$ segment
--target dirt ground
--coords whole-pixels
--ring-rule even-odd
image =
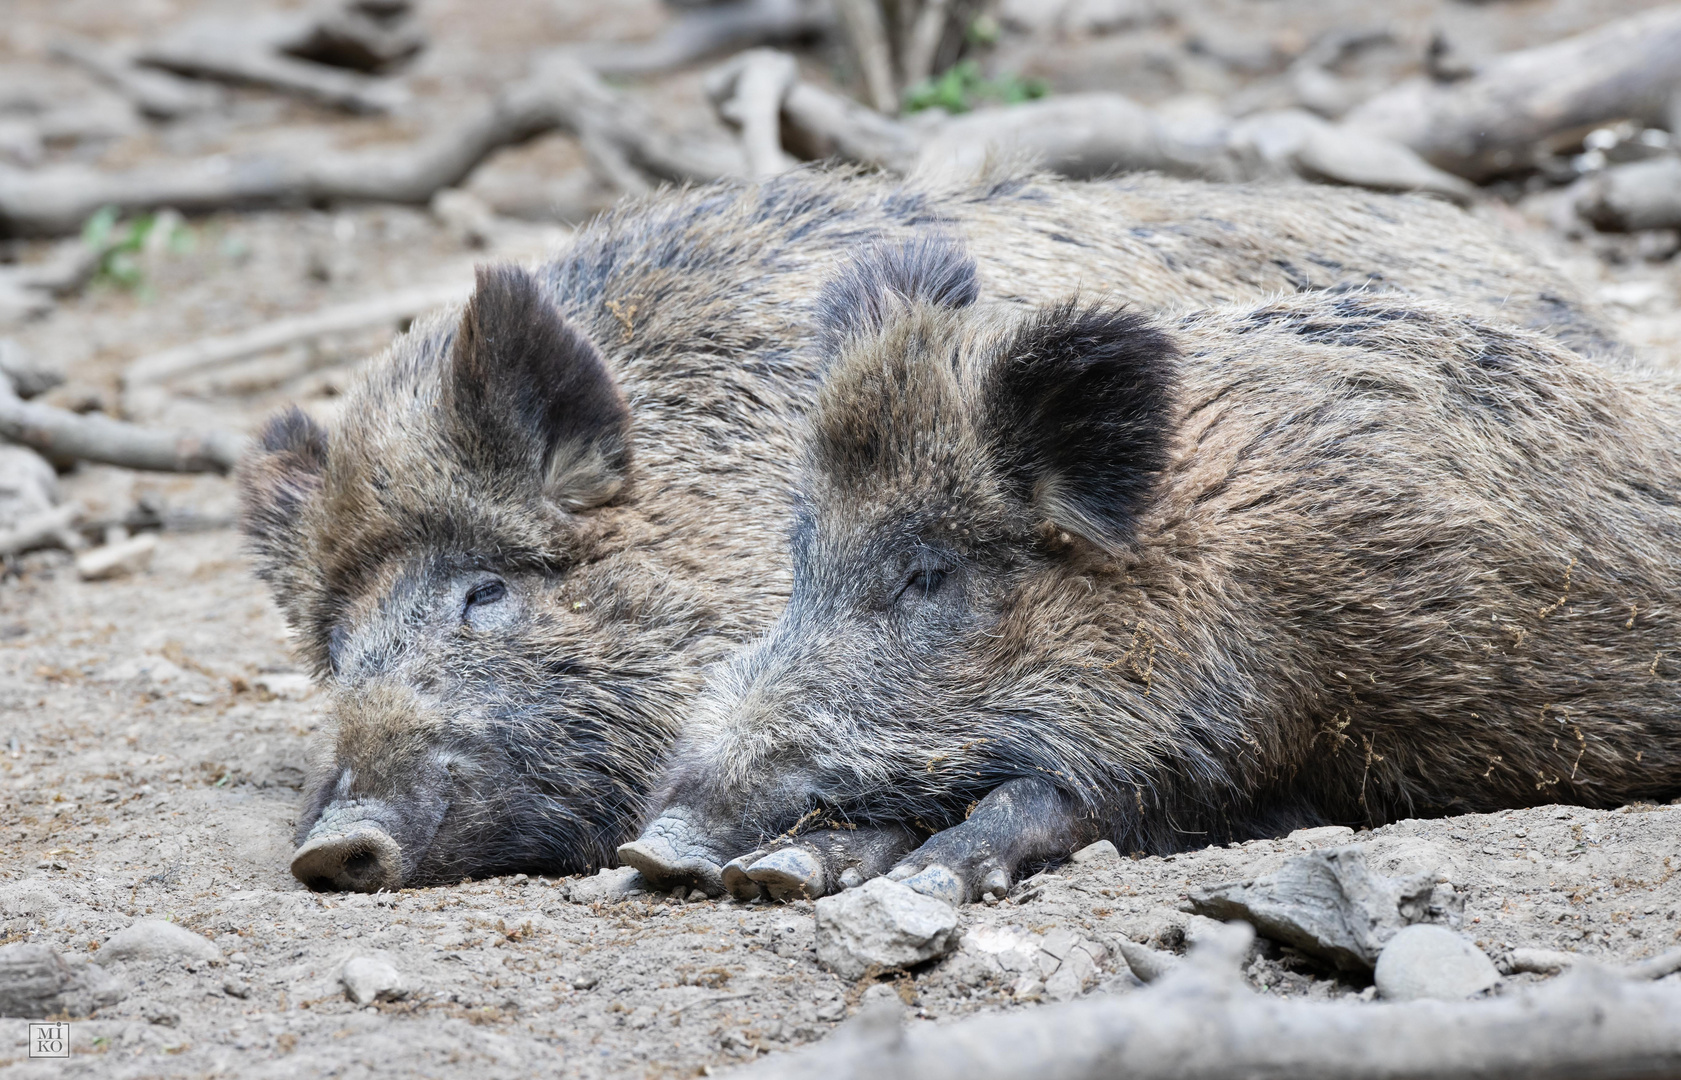
[[[304,752],[320,703],[289,651],[287,630],[240,550],[231,481],[82,467],[60,481],[96,518],[146,504],[166,522],[150,569],[115,581],[81,583],[63,552],[32,553],[9,566],[0,588],[0,942],[38,941],[84,957],[137,918],[168,919],[206,935],[223,951],[220,964],[112,963],[127,997],[73,1026],[69,1062],[24,1060],[24,1021],[0,1022],[0,1073],[23,1076],[693,1076],[824,1037],[870,987],[842,981],[815,963],[811,904],[686,903],[656,895],[573,903],[573,880],[506,878],[372,896],[311,894],[287,872]],[[468,280],[475,260],[539,258],[567,242],[564,224],[500,217],[488,247],[474,248],[421,208],[364,207],[220,215],[187,223],[184,243],[147,253],[140,289],[98,286],[3,334],[62,365],[71,379],[51,401],[116,410],[121,366],[146,352],[411,284]],[[1617,962],[1649,956],[1681,942],[1681,805],[1602,811],[1546,806],[1501,814],[1399,823],[1362,835],[1379,870],[1434,873],[1464,898],[1463,928],[1497,960],[1513,947],[1562,948]],[[1114,957],[1121,936],[1181,949],[1189,888],[1267,872],[1306,847],[1349,839],[1316,835],[1051,871],[1019,888],[1010,902],[964,908],[965,945],[951,960],[888,984],[921,1024],[1085,993],[1126,993],[1136,984]],[[1071,46],[1076,61],[1053,67],[1040,45],[1020,44],[1011,63],[1088,87],[1102,70],[1140,72],[1137,85],[1103,82],[1154,101],[1191,93],[1267,93],[1268,82],[1225,54],[1241,44],[1283,49],[1338,21],[1364,21],[1358,5],[1199,3],[1127,41]],[[535,45],[642,35],[666,16],[656,3],[523,3],[489,21],[464,0],[427,7],[435,46],[413,76],[418,92],[440,102],[486,88]],[[1648,261],[1633,238],[1566,237],[1550,230],[1546,192],[1475,209],[1525,236],[1601,300],[1654,367],[1681,369],[1681,259]],[[183,384],[160,420],[250,428],[285,400],[329,414],[356,366],[390,331],[334,338]],[[10,0],[0,36],[0,95],[31,83],[61,95],[95,93],[44,54],[55,31],[128,35],[205,6],[159,0]],[[400,136],[402,121],[349,120],[249,91],[220,124],[127,135],[80,154],[114,167],[182,155],[233,151],[262,137],[344,141]],[[1405,42],[1443,22],[1487,52],[1534,43],[1646,5],[1529,4],[1405,4],[1391,13]],[[501,155],[471,181],[484,196],[579,169],[577,147],[558,135]],[[1286,951],[1269,950],[1246,968],[1252,985],[1277,994],[1360,995],[1365,984],[1332,978]],[[352,954],[387,958],[411,987],[406,1000],[359,1007],[346,1000],[335,971]],[[710,123],[692,71],[643,85],[675,122]],[[11,244],[7,259],[45,258],[46,243]],[[1501,993],[1539,977],[1515,975]]]

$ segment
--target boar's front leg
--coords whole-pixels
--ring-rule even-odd
[[[1021,778],[1004,783],[978,802],[965,822],[935,834],[891,870],[888,875],[923,893],[957,903],[970,902],[989,892],[1001,897],[1006,894],[1021,866],[1060,859],[1099,837],[1099,823],[1081,813],[1074,801],[1042,778]]]
[[[903,826],[824,830],[808,834],[783,846],[758,850],[735,859],[723,868],[723,886],[738,899],[749,900],[764,896],[781,901],[803,898],[814,899],[847,888],[884,873],[916,846],[919,834]]]

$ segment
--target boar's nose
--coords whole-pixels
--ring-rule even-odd
[[[347,831],[318,836],[312,835],[295,853],[290,867],[295,876],[312,890],[373,892],[383,889],[395,890],[401,887],[402,862],[400,845],[384,831],[375,826],[363,824]]]

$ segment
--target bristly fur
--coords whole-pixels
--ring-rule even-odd
[[[410,884],[520,868],[569,873],[597,866],[639,823],[654,776],[706,667],[764,629],[789,595],[790,572],[784,546],[802,425],[826,362],[813,347],[815,325],[845,312],[817,301],[837,266],[860,251],[929,236],[964,236],[976,268],[949,259],[950,244],[932,239],[889,277],[920,298],[1041,305],[1080,289],[1154,311],[1298,289],[1399,289],[1453,298],[1493,317],[1547,326],[1569,340],[1610,340],[1565,279],[1476,220],[1440,203],[1327,189],[1226,186],[1148,178],[1078,185],[1023,174],[983,188],[926,189],[858,171],[805,169],[766,182],[708,185],[629,202],[580,230],[566,254],[530,273],[491,271],[472,307],[418,320],[348,395],[329,433],[295,413],[279,418],[241,470],[245,522],[258,566],[335,705],[319,738],[301,829],[361,790],[359,776],[393,776],[394,814],[445,794],[448,813],[412,862]],[[483,574],[508,580],[510,619],[484,630],[465,620],[469,591]],[[460,362],[482,373],[489,415],[451,387]],[[413,773],[403,795],[402,763],[449,759],[455,771]]]
[[[817,302],[819,353],[832,358],[849,340],[879,331],[896,309],[914,302],[954,309],[974,304],[979,294],[977,265],[960,243],[947,235],[929,234],[897,244],[877,244],[866,248],[849,260],[842,270],[822,286]]]
[[[974,805],[1015,781],[1047,787],[1066,802],[1063,837],[1110,838],[1123,849],[1160,853],[1323,823],[1376,826],[1396,819],[1564,802],[1603,807],[1681,795],[1681,384],[1653,375],[1608,371],[1538,335],[1409,297],[1308,295],[1187,314],[1157,330],[1122,312],[1061,303],[1013,324],[994,313],[913,308],[844,352],[824,384],[813,420],[789,607],[765,636],[714,671],[674,754],[660,798],[695,850],[721,863],[765,845],[813,810],[841,823],[961,832]],[[1049,506],[1104,525],[1101,550],[1042,528],[1040,492],[1016,479],[1025,462],[1048,458],[1076,482],[1058,480]],[[992,834],[970,851],[1000,851],[1012,838]]]

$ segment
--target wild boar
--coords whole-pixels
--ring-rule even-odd
[[[244,523],[258,564],[332,704],[313,748],[292,870],[312,887],[373,890],[513,871],[574,872],[600,866],[643,820],[657,770],[707,666],[762,632],[785,602],[790,580],[784,546],[799,424],[813,398],[822,362],[807,347],[818,291],[840,258],[861,243],[947,231],[965,236],[980,260],[972,285],[986,302],[1043,303],[1078,285],[1153,310],[1297,290],[1398,289],[1459,297],[1490,316],[1546,328],[1614,355],[1612,339],[1562,278],[1516,244],[1445,204],[1336,189],[1225,187],[1150,178],[1086,185],[1017,174],[958,189],[924,190],[882,177],[813,169],[770,180],[673,191],[627,205],[580,231],[567,252],[537,270],[487,269],[470,304],[420,321],[372,365],[331,431],[295,410],[273,419],[243,470]]]
[[[1563,801],[1602,807],[1681,794],[1681,400],[1673,383],[1605,370],[1542,336],[1408,296],[1314,293],[1152,320],[1105,301],[1065,300],[1022,314],[984,310],[957,281],[977,271],[956,245],[882,250],[841,275],[825,294],[813,340],[829,372],[812,415],[792,535],[793,592],[774,627],[712,676],[673,753],[657,820],[619,855],[654,880],[749,896],[819,895],[884,872],[956,903],[1006,891],[1019,873],[1106,837],[1126,851],[1160,853],[1331,823],[1353,825]]]

